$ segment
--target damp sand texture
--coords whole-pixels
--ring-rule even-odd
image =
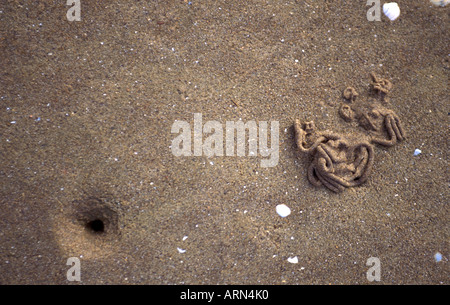
[[[392,22],[381,13],[380,21],[368,21],[365,1],[208,1],[200,1],[81,1],[80,21],[68,21],[66,1],[3,1],[0,5],[0,205],[0,283],[9,284],[448,284],[448,118],[448,19],[449,7],[437,7],[426,1],[398,1],[402,14]],[[359,94],[354,103],[375,101],[399,117],[406,138],[389,147],[374,143],[372,168],[365,182],[337,193],[326,187],[317,187],[308,181],[308,169],[315,156],[298,152],[293,122],[314,122],[318,131],[332,131],[363,142],[361,135],[371,135],[358,120],[346,121],[340,114],[341,105],[356,106],[342,95],[348,86]],[[262,154],[238,156],[174,156],[170,147],[177,134],[170,131],[175,121],[186,121],[193,128],[194,113],[200,113],[204,122],[215,121],[223,125],[228,121],[279,122],[279,159],[276,166],[261,168]],[[387,105],[373,90],[371,73],[392,83]],[[70,256],[80,259],[81,282],[69,282],[66,276]],[[369,258],[378,258],[381,265],[380,281],[368,281]],[[291,210],[287,217],[279,216],[275,207],[284,204]]]

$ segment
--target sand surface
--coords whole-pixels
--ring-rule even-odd
[[[449,225],[448,148],[449,7],[434,7],[427,0],[398,0],[402,15],[392,23],[383,14],[380,21],[368,21],[366,1],[180,1],[81,1],[81,21],[67,21],[65,1],[4,1],[0,5],[0,284],[68,284],[66,263],[69,257],[79,257],[83,284],[448,284]],[[294,121],[314,121],[318,130],[327,130],[362,139],[370,135],[364,128],[339,116],[343,90],[350,85],[358,91],[361,103],[378,97],[371,91],[370,71],[393,82],[386,106],[400,118],[408,138],[391,147],[374,145],[374,165],[366,183],[337,193],[311,184],[306,175],[312,157],[299,152],[295,142]],[[174,156],[170,147],[176,135],[170,131],[175,121],[187,121],[193,129],[194,113],[200,113],[204,122],[279,122],[279,158],[275,167],[261,167],[262,154],[254,156]],[[366,276],[368,258],[377,257],[381,265],[380,282],[369,282]],[[292,214],[282,219],[275,210],[278,204],[288,205]],[[95,219],[102,219],[104,228],[95,227]],[[438,251],[443,257],[438,263],[434,256]]]

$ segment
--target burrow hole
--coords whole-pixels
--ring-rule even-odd
[[[96,234],[100,234],[105,232],[105,225],[103,221],[103,220],[96,218],[98,219],[91,220],[86,223],[86,228],[92,233]]]

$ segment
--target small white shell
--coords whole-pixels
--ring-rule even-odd
[[[290,208],[288,207],[284,204],[279,204],[281,205],[277,205],[276,208],[277,213],[282,217],[287,217],[291,212]]]
[[[434,257],[436,262],[440,262],[442,259],[442,254],[438,252],[436,253],[435,253]]]
[[[400,9],[397,3],[395,2],[390,2],[392,3],[387,3],[383,4],[383,13],[392,21],[393,21],[399,17],[400,13]]]
[[[287,259],[289,263],[297,264],[298,263],[298,259],[296,255],[295,257],[290,257]]]

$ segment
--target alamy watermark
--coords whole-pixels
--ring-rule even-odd
[[[370,267],[367,272],[366,274],[367,280],[371,282],[376,281],[380,281],[381,279],[381,266],[380,259],[376,257],[370,257],[366,262],[366,266],[368,266]]]
[[[66,265],[72,266],[67,270],[66,277],[68,281],[81,281],[81,268],[80,259],[77,257],[69,257],[67,260]]]
[[[81,5],[80,0],[67,0],[66,5],[71,5],[66,14],[67,20],[70,21],[81,21]]]
[[[71,6],[68,10],[66,14],[68,22],[69,21],[81,21],[81,4],[80,0],[67,0],[66,5],[70,5]],[[380,0],[367,0],[366,5],[367,6],[371,6],[367,11],[367,20],[370,21],[381,21],[381,7]]]
[[[366,6],[371,5],[367,12],[367,20],[370,21],[381,21],[381,7],[380,0],[367,0],[366,5]]]
[[[246,155],[246,145],[248,142],[248,157],[255,157],[259,154],[262,157],[268,157],[260,161],[261,167],[273,167],[278,164],[279,156],[279,121],[270,121],[270,148],[269,146],[268,121],[249,121],[245,123],[241,120],[237,121],[226,121],[225,126],[221,123],[217,121],[208,121],[203,124],[201,113],[194,113],[193,131],[192,135],[190,122],[184,121],[176,121],[172,124],[171,133],[179,133],[172,141],[171,150],[174,156],[204,156],[208,157],[219,156],[237,156],[242,157]],[[246,131],[248,131],[248,141],[246,141],[247,135]],[[205,133],[207,138],[202,139]]]

